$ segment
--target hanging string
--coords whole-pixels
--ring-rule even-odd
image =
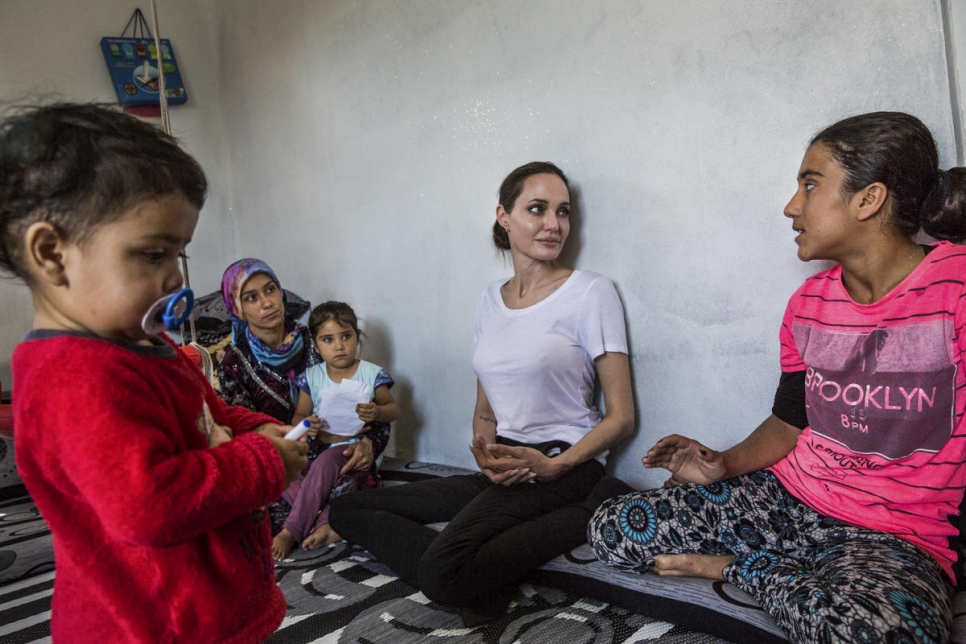
[[[140,9],[136,8],[121,34],[121,38],[125,37],[130,28],[132,31],[132,37],[145,39],[149,37],[150,33],[147,23]]]
[[[171,130],[166,89],[166,83],[164,70],[163,55],[161,47],[161,42],[156,0],[151,0],[152,15],[155,46],[156,53],[158,58],[158,73],[161,117],[163,130],[170,135]]]
[[[193,344],[197,344],[197,338],[195,320],[193,311],[189,313],[188,322],[190,342]],[[184,284],[186,288],[190,288],[190,281],[186,254],[182,253],[180,258],[184,280]],[[184,340],[184,326],[182,323],[182,345],[187,344]]]
[[[168,105],[164,67],[164,58],[162,49],[157,7],[157,0],[151,0],[151,4],[153,28],[153,35],[158,64],[159,99],[163,132],[172,135]],[[180,330],[182,346],[189,344],[188,339],[190,339],[190,344],[200,350],[203,361],[207,357],[210,364],[210,357],[197,341],[195,319],[192,311],[188,318],[188,334],[185,333],[185,327],[183,323]],[[185,287],[190,288],[190,281],[186,254],[182,253],[180,258]],[[210,380],[210,365],[205,370]]]

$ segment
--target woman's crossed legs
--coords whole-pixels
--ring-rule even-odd
[[[537,566],[584,542],[586,524],[596,504],[583,503],[602,474],[602,466],[590,460],[556,481],[505,487],[491,484],[482,474],[435,479],[347,495],[332,502],[331,525],[341,536],[366,548],[409,583],[418,587],[429,599],[448,606],[472,606],[516,582]],[[449,521],[444,531],[438,533],[424,524]]]
[[[597,557],[609,565],[644,573],[657,564],[663,570],[678,566],[700,568],[704,563],[719,570],[723,578],[750,593],[795,642],[947,642],[951,615],[949,579],[935,560],[915,545],[883,532],[857,527],[817,513],[788,493],[771,473],[758,472],[706,486],[686,485],[627,494],[605,501],[591,521],[587,532]],[[688,559],[660,555],[702,554]]]

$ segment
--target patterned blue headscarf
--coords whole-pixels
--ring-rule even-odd
[[[240,338],[246,338],[254,356],[261,362],[274,367],[284,367],[302,355],[304,348],[303,333],[304,325],[292,320],[291,327],[280,345],[273,349],[253,334],[248,324],[242,317],[241,292],[244,285],[254,274],[263,273],[268,275],[281,292],[281,285],[274,271],[264,261],[253,258],[246,258],[234,262],[225,270],[222,280],[222,294],[226,310],[232,322],[232,344],[237,347]]]

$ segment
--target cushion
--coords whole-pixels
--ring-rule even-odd
[[[568,553],[560,556],[532,572],[527,579],[535,583],[585,595],[644,615],[735,642],[777,643],[788,642],[782,631],[770,616],[762,610],[751,596],[730,583],[694,578],[670,577],[621,571],[607,566],[597,560],[587,543]]]

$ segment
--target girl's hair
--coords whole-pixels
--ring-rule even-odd
[[[314,339],[319,329],[329,320],[333,320],[341,326],[347,326],[353,329],[358,337],[362,336],[358,326],[358,320],[356,315],[352,308],[346,303],[335,301],[327,301],[315,307],[310,314],[309,323],[310,336]]]
[[[99,226],[117,219],[131,207],[143,201],[179,193],[200,210],[206,198],[207,180],[199,164],[179,146],[176,140],[154,126],[105,106],[90,104],[53,104],[23,109],[0,122],[0,269],[27,280],[28,276],[24,260],[23,238],[29,225],[41,221],[51,223],[60,234],[73,243],[84,243]]]
[[[902,235],[911,236],[921,230],[936,239],[960,242],[966,238],[966,168],[954,168],[945,172],[938,167],[938,152],[932,135],[920,120],[908,114],[896,112],[876,112],[851,117],[835,123],[817,134],[810,143],[824,145],[847,175],[842,187],[846,194],[852,194],[875,182],[881,182],[887,187],[890,197],[889,221]]]
[[[548,162],[530,162],[513,170],[502,182],[499,192],[499,203],[508,212],[512,211],[516,201],[523,189],[526,179],[537,174],[553,174],[559,177],[569,190],[569,182],[562,170],[552,163]],[[494,222],[492,235],[495,246],[502,251],[511,249],[507,232],[498,222]]]

